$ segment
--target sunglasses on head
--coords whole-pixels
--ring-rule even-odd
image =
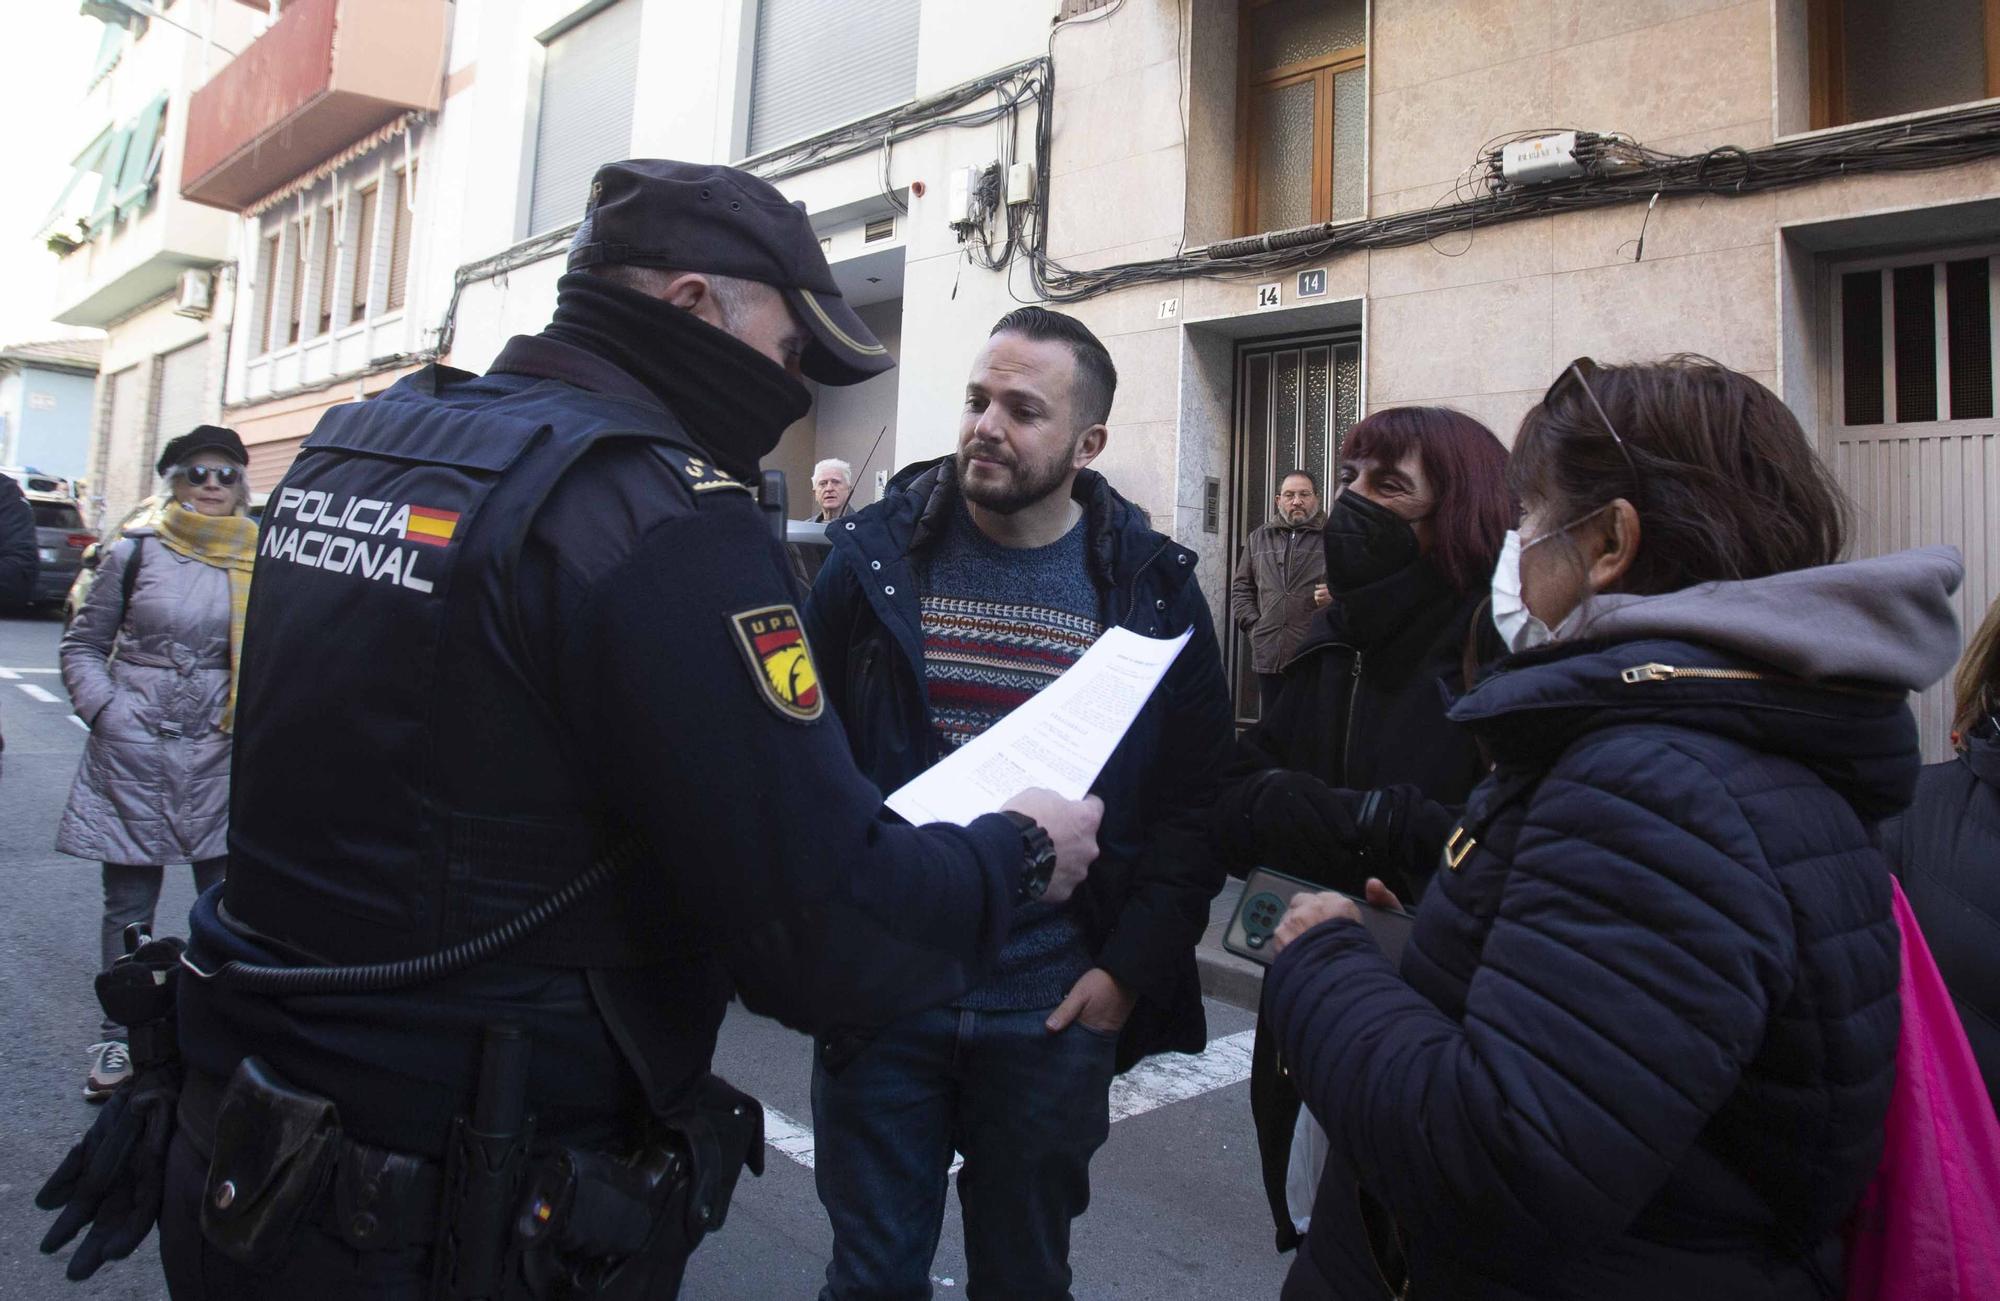
[[[173,472],[175,477],[183,479],[191,485],[197,487],[205,486],[212,476],[217,484],[225,487],[234,486],[243,472],[235,467],[211,467],[198,465],[178,467]]]
[[[1620,435],[1591,388],[1589,379],[1600,370],[1592,358],[1585,356],[1573,360],[1559,375],[1546,392],[1541,405],[1546,409],[1552,409],[1568,387],[1573,385],[1580,389],[1628,464],[1636,488],[1640,478],[1638,467],[1629,447]]]

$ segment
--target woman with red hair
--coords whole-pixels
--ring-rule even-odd
[[[1502,648],[1484,609],[1495,562],[1517,510],[1505,483],[1506,451],[1491,431],[1467,414],[1435,406],[1378,411],[1357,424],[1344,441],[1323,537],[1332,602],[1317,613],[1297,652],[1284,668],[1279,697],[1266,717],[1243,736],[1234,770],[1217,805],[1216,839],[1233,872],[1264,866],[1358,895],[1373,875],[1413,906],[1437,858],[1422,847],[1441,843],[1459,806],[1487,768],[1472,738],[1445,719],[1449,697],[1465,690],[1467,666],[1498,656]],[[1252,1107],[1280,1251],[1298,1244],[1306,1207],[1288,1207],[1286,1186],[1299,1104],[1260,1016],[1253,1055]]]

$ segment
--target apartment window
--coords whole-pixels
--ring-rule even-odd
[[[264,237],[258,269],[258,282],[261,302],[255,352],[261,353],[269,350],[273,338],[272,329],[279,289],[278,276],[280,265],[280,233],[274,232]]]
[[[757,13],[747,153],[753,155],[803,139],[909,101],[915,94],[920,0],[760,0]]]
[[[640,4],[635,0],[620,0],[542,36],[545,54],[536,132],[535,159],[527,233],[540,233],[581,217],[590,179],[600,165],[629,156],[631,149],[637,74]]]
[[[1241,62],[1239,168],[1241,228],[1247,234],[1363,217],[1366,98],[1366,0],[1244,0],[1238,37]]]
[[[304,219],[290,223],[291,276],[287,290],[289,313],[286,343],[295,344],[300,340],[307,269],[306,253],[308,228]]]
[[[1814,129],[1865,121],[2000,96],[2000,0],[1807,0],[1806,15],[1811,84],[1810,119]]]
[[[414,163],[407,173],[400,170],[395,173],[395,190],[387,280],[385,311],[401,310],[405,303],[413,223],[410,208],[415,196],[418,175],[416,167]]]
[[[374,265],[374,249],[379,189],[378,185],[371,184],[359,190],[352,201],[357,212],[349,287],[350,321],[366,320]]]
[[[317,238],[319,253],[316,280],[318,299],[317,323],[314,337],[328,333],[332,323],[332,311],[336,290],[336,253],[337,249],[334,208],[328,204],[320,209],[316,219]]]
[[[1994,298],[2000,279],[1993,256],[1971,256],[1841,271],[1838,277],[1838,381],[1840,424],[1851,427],[1992,419],[1995,413]]]

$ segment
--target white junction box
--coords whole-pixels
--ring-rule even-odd
[[[1524,184],[1564,179],[1582,175],[1585,169],[1576,156],[1577,132],[1567,131],[1506,144],[1502,149],[1501,175],[1509,183]]]

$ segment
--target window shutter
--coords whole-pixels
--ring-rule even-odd
[[[579,218],[584,210],[590,179],[600,165],[627,157],[630,152],[636,90],[640,5],[634,0],[620,0],[547,41],[536,142],[536,157],[529,218],[529,233],[540,233]]]
[[[392,227],[385,311],[396,311],[405,304],[410,253],[412,216],[408,206],[417,175],[414,163],[409,173],[397,172],[392,216]]]
[[[763,0],[758,9],[748,150],[752,155],[808,137],[912,99],[916,85],[919,0]]]
[[[350,283],[350,321],[363,321],[368,316],[368,297],[372,286],[376,232],[378,186],[371,185],[359,191],[352,203],[357,211]]]
[[[120,215],[126,215],[150,194],[158,171],[167,97],[161,93],[135,119],[131,129],[132,133],[120,173],[116,201]]]
[[[203,421],[207,355],[206,342],[200,342],[162,355],[159,359],[159,388],[157,424],[148,457],[156,459],[165,442],[188,432]]]

